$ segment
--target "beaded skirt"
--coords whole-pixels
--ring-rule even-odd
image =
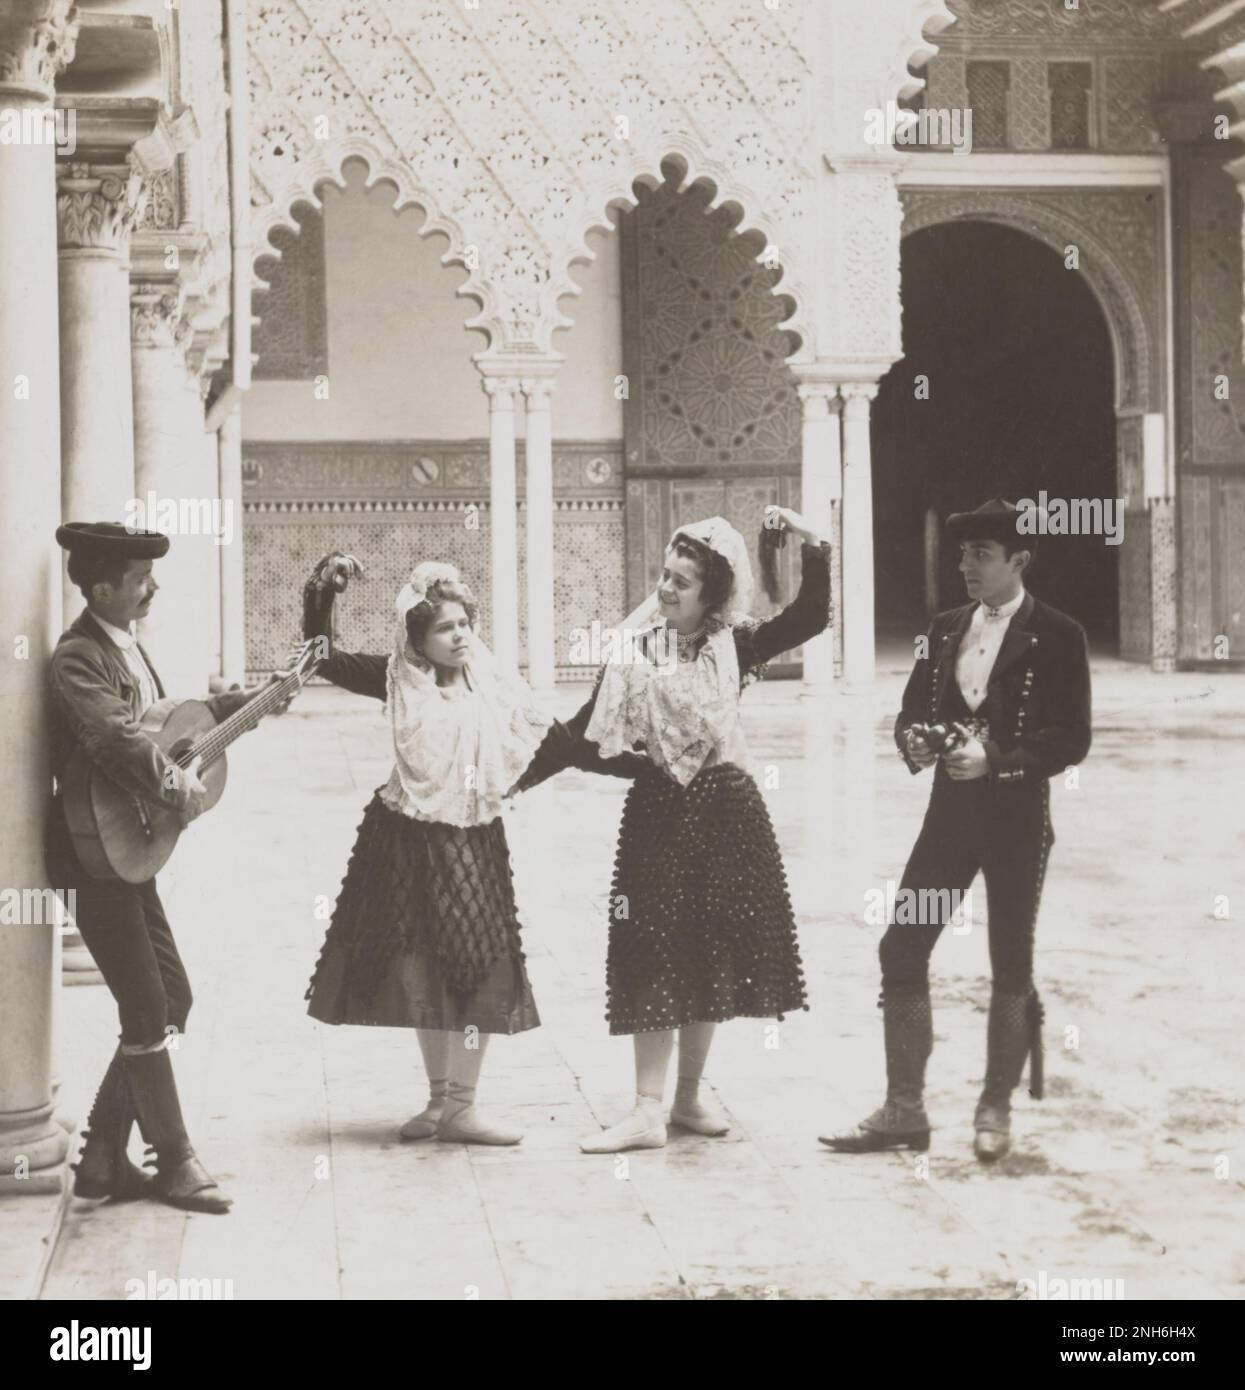
[[[685,789],[657,770],[640,775],[629,791],[624,808],[611,895],[607,971],[608,1017],[611,1034],[631,1034],[741,1017],[781,1018],[785,1012],[808,1007],[793,913],[780,851],[763,797],[753,778],[733,763],[702,770]]]
[[[461,1030],[473,1025],[483,1033],[516,1033],[539,1026],[539,1021],[521,949],[509,852],[502,821],[466,828],[416,820],[388,809],[377,793],[365,811],[319,960],[306,994],[309,1015],[327,1023]]]

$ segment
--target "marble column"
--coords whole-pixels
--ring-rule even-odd
[[[132,165],[73,163],[58,173],[56,200],[59,224],[59,313],[61,344],[61,502],[65,521],[124,520],[126,506],[135,493],[128,259],[129,236],[142,199],[142,178]],[[67,625],[83,609],[83,597],[65,578],[64,618]]]
[[[219,492],[223,505],[233,517],[233,539],[220,547],[220,583],[221,675],[226,683],[245,684],[246,660],[244,539],[243,535],[241,411],[236,406],[222,421],[217,438],[219,482]]]
[[[485,375],[482,384],[489,398],[490,518],[491,574],[490,592],[492,648],[497,659],[507,667],[517,669],[519,664],[518,599],[517,491],[515,437],[515,410],[520,385],[516,378]]]
[[[0,706],[5,712],[5,737],[0,742],[0,888],[40,890],[47,886],[43,858],[43,827],[51,783],[46,722],[45,672],[61,608],[60,568],[53,536],[60,512],[55,150],[53,143],[0,143],[0,495],[6,542],[0,549],[0,580],[4,619],[0,634]],[[53,923],[0,923],[0,1194],[59,1190],[69,1138],[53,1117],[52,1066],[57,940]],[[51,119],[54,76],[73,58],[77,24],[69,0],[14,0],[0,8],[0,106],[45,129]]]
[[[843,494],[842,498],[843,669],[845,687],[864,691],[872,686],[875,670],[875,622],[873,520],[870,424],[871,401],[877,394],[877,383],[845,383],[840,388],[843,399]]]
[[[152,658],[168,696],[201,698],[215,669],[213,632],[219,629],[218,579],[220,559],[214,535],[220,513],[215,436],[206,436],[199,378],[186,367],[186,351],[189,335],[180,295],[174,285],[139,283],[132,286],[130,316],[134,433],[133,437],[135,518],[141,529],[161,530],[170,536],[170,552],[155,565],[159,591],[150,615],[139,624],[139,636]]]
[[[1169,478],[1166,439],[1166,417],[1160,413],[1147,413],[1143,420],[1143,479],[1150,525],[1151,669],[1157,673],[1170,673],[1176,669],[1177,637],[1178,633],[1175,511],[1172,482]]]
[[[528,679],[534,691],[551,696],[555,681],[554,551],[554,516],[551,399],[554,383],[549,377],[524,378],[521,384],[526,403],[526,498],[525,529],[527,572],[527,657]]]
[[[837,383],[825,381],[801,381],[797,389],[803,406],[801,484],[801,512],[820,536],[834,544],[835,504],[842,496],[842,467]],[[816,698],[832,693],[834,688],[835,635],[831,629],[803,645],[802,698]]]

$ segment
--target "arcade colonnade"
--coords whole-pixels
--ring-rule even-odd
[[[547,691],[555,676],[552,443],[557,434],[559,366],[553,335],[574,317],[572,266],[592,260],[588,235],[612,228],[611,212],[636,205],[635,185],[657,188],[671,164],[733,215],[738,230],[760,236],[760,262],[781,272],[777,288],[796,349],[789,360],[803,406],[801,477],[803,510],[828,534],[838,535],[844,515],[858,518],[843,537],[833,632],[805,649],[805,693],[827,692],[840,668],[845,688],[866,688],[873,675],[872,554],[868,412],[879,380],[900,355],[898,161],[892,149],[869,144],[866,114],[920,88],[913,71],[934,51],[928,39],[952,19],[941,0],[855,0],[832,7],[798,0],[685,0],[620,7],[520,0],[473,9],[420,0],[349,10],[277,0],[250,24],[252,241],[255,259],[271,253],[270,232],[301,230],[294,211],[327,183],[344,186],[347,162],[362,160],[371,185],[393,186],[397,210],[416,205],[426,216],[420,233],[448,239],[443,261],[467,272],[457,292],[479,306],[466,325],[487,334],[488,347],[474,358],[488,401],[492,642],[506,660],[525,658],[534,687]],[[526,434],[526,495],[515,498],[515,434]],[[518,501],[526,529],[526,592],[518,593]],[[519,647],[519,604],[526,605],[527,651]],[[485,434],[467,423],[462,438]]]
[[[52,539],[58,520],[122,516],[132,498],[217,498],[237,516],[233,544],[179,534],[161,573],[182,601],[154,612],[141,633],[173,694],[200,694],[210,676],[241,677],[245,665],[240,406],[251,380],[251,267],[272,250],[267,237],[354,158],[428,214],[422,232],[443,234],[489,346],[476,357],[488,419],[494,642],[502,658],[518,660],[518,604],[526,603],[531,682],[547,689],[554,679],[553,445],[561,359],[553,345],[576,264],[592,258],[586,239],[673,160],[765,243],[760,259],[778,270],[802,412],[801,509],[836,542],[833,631],[805,646],[805,693],[868,689],[874,669],[871,412],[879,381],[900,357],[901,153],[869,142],[870,113],[917,91],[936,36],[954,18],[942,0],[639,0],[624,7],[573,0],[498,0],[473,8],[448,0],[386,0],[370,5],[231,0],[171,6],[148,0],[0,0],[0,107],[37,121],[73,111],[77,149],[61,160],[50,142],[0,140],[0,499],[7,530],[0,565],[8,626],[0,676],[7,735],[0,750],[0,886],[43,886],[42,837],[49,782],[43,674],[53,641],[79,607]],[[53,1118],[52,1052],[57,940],[52,927],[0,924],[0,1188],[58,1182],[67,1139]],[[515,443],[518,412],[526,414],[527,592],[519,594]],[[1170,497],[1170,472],[1150,467],[1152,501]]]
[[[0,504],[6,531],[0,566],[6,621],[0,692],[6,727],[0,766],[5,792],[0,816],[0,885],[10,897],[0,925],[0,1191],[31,1192],[58,1185],[68,1137],[53,1117],[53,1024],[61,950],[56,899],[49,894],[43,861],[43,828],[51,786],[46,708],[46,670],[54,640],[83,607],[53,538],[61,519],[128,519],[135,498],[218,495],[224,451],[241,449],[232,380],[249,370],[250,354],[237,351],[250,319],[234,313],[232,265],[239,246],[230,200],[229,128],[246,106],[236,95],[231,113],[226,84],[228,44],[245,49],[240,4],[227,35],[224,7],[194,6],[177,13],[152,0],[121,7],[56,0],[5,0],[0,6],[0,107],[8,134],[0,143]],[[142,632],[172,693],[201,694],[221,665],[222,574],[240,557],[223,555],[209,534],[186,537],[169,554],[185,601],[151,619]],[[67,977],[92,979],[91,963],[73,930],[65,935]],[[207,406],[216,380],[215,421]]]
[[[502,656],[517,657],[515,427],[516,411],[526,411],[529,671],[537,688],[553,682],[552,446],[559,358],[550,342],[589,233],[674,157],[765,238],[800,346],[792,362],[803,403],[803,508],[843,545],[836,620],[847,683],[867,685],[872,673],[869,411],[878,380],[900,353],[898,254],[901,215],[892,154],[867,145],[862,112],[921,86],[912,73],[934,51],[923,37],[951,19],[941,0],[855,0],[834,6],[699,0],[599,8],[572,0],[510,0],[476,8],[430,0],[347,7],[237,1],[167,7],[162,0],[1,0],[0,104],[29,134],[0,144],[0,502],[7,528],[0,566],[9,632],[0,669],[3,885],[36,891],[46,886],[41,837],[50,783],[43,672],[57,635],[82,607],[52,539],[59,520],[126,516],[134,498],[216,498],[241,518],[240,403],[250,382],[250,272],[272,229],[355,156],[429,212],[425,230],[446,233],[490,345],[477,359],[488,409],[496,643]],[[24,1193],[59,1183],[68,1138],[54,1118],[53,1040],[59,937],[51,924],[0,924],[0,1187]],[[181,600],[154,613],[140,631],[172,694],[200,694],[209,677],[244,673],[242,546],[179,533],[160,575]],[[811,693],[830,689],[835,664],[829,635],[809,646],[805,679]],[[62,158],[48,135],[55,115],[75,124]]]

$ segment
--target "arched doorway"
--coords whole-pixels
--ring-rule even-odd
[[[1059,254],[1027,233],[993,222],[965,220],[933,224],[904,238],[901,255],[904,356],[882,382],[874,414],[875,561],[878,637],[909,641],[929,612],[965,601],[955,554],[942,545],[927,582],[926,532],[938,536],[949,512],[974,508],[990,496],[1072,498],[1117,497],[1113,345],[1101,306],[1085,278],[1066,269]],[[1096,646],[1114,652],[1119,642],[1118,548],[1099,536],[1046,536],[1029,584],[1035,593],[1082,621]]]

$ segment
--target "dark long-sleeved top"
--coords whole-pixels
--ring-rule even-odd
[[[387,694],[387,675],[388,657],[340,651],[332,641],[331,632],[335,591],[330,588],[319,588],[312,576],[304,586],[303,636],[305,640],[320,639],[328,646],[328,655],[317,668],[316,673],[347,690],[384,701]]]
[[[801,552],[802,571],[800,588],[793,601],[772,618],[758,622],[747,620],[732,628],[741,678],[758,671],[772,658],[818,635],[828,625],[830,609],[830,547],[827,543],[803,544]],[[623,754],[611,759],[601,759],[595,745],[583,738],[592,714],[601,677],[591,696],[570,721],[553,724],[515,791],[527,790],[568,767],[631,778],[654,765],[642,754]]]
[[[1086,635],[1079,622],[1028,594],[1010,622],[989,678],[985,700],[976,713],[987,720],[991,736],[984,742],[991,783],[1040,782],[1084,760],[1091,745],[1091,685]],[[955,684],[959,647],[977,605],[972,603],[936,615],[927,636],[927,655],[917,660],[906,686],[894,730],[896,745],[913,774],[921,770],[906,753],[905,738],[913,723],[934,724],[940,720],[948,690]]]

